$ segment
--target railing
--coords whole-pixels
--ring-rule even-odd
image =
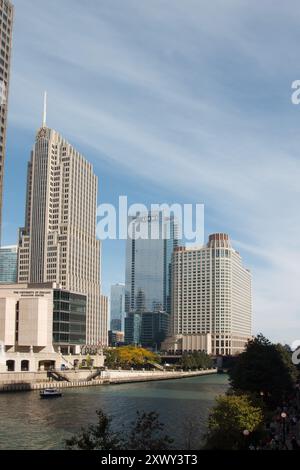
[[[47,371],[47,377],[53,378],[54,380],[59,382],[64,381],[68,382],[70,381],[68,377],[57,371],[51,370],[52,371]]]

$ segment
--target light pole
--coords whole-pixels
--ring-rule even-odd
[[[251,432],[247,429],[243,430],[243,435],[245,439],[244,443],[245,447],[245,449],[248,449],[248,440],[250,433]]]
[[[287,413],[283,412],[281,413],[282,423],[282,441],[284,445],[286,441],[286,423]]]
[[[260,394],[261,398],[263,404],[264,402],[264,392],[262,391],[260,391]]]

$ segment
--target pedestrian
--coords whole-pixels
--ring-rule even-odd
[[[291,440],[292,449],[295,450],[300,450],[300,447],[295,436],[293,436]]]

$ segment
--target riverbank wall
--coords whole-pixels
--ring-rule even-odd
[[[61,388],[84,387],[104,385],[153,381],[163,380],[180,379],[191,377],[218,373],[216,368],[207,370],[185,371],[156,371],[112,370],[102,371],[101,375],[91,380],[86,380],[92,371],[65,371],[64,376],[68,379],[64,381],[56,381],[48,377],[46,372],[31,372],[13,373],[15,372],[0,373],[0,392],[12,392],[38,390],[42,390],[46,388]]]

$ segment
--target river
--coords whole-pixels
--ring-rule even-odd
[[[0,449],[64,449],[64,440],[88,424],[95,421],[95,411],[100,408],[113,417],[114,426],[119,429],[132,421],[137,410],[144,411],[157,411],[165,425],[166,432],[174,439],[177,448],[187,448],[186,441],[189,432],[198,440],[205,431],[209,410],[214,404],[214,400],[216,396],[225,392],[228,386],[227,375],[209,375],[184,379],[152,382],[111,385],[69,389],[64,390],[62,398],[51,400],[40,400],[38,392],[25,392],[0,394]]]

